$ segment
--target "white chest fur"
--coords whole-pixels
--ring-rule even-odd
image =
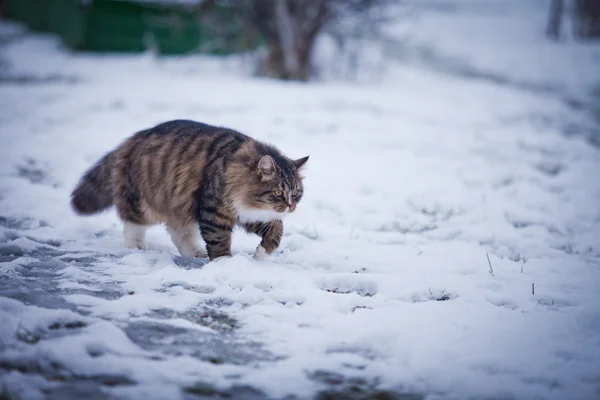
[[[243,223],[258,222],[268,222],[276,220],[281,220],[288,212],[277,212],[272,210],[252,208],[247,207],[239,202],[234,203],[234,207],[238,215],[239,221]]]

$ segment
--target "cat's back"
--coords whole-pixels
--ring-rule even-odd
[[[178,120],[174,120],[163,122],[148,130],[154,134],[161,135],[170,135],[187,134],[204,135],[209,136],[218,132],[218,131],[231,130],[227,128],[215,126],[200,122],[191,120],[179,119]]]
[[[146,156],[156,157],[181,158],[185,152],[189,156],[203,152],[211,152],[212,142],[220,142],[226,140],[241,143],[252,139],[245,135],[229,128],[216,126],[190,120],[171,120],[138,132],[130,137],[117,149],[118,158],[131,160]]]
[[[129,138],[117,151],[115,159],[115,177],[118,182],[127,181],[138,190],[143,202],[161,213],[173,213],[190,208],[190,200],[202,182],[215,176],[226,166],[228,158],[242,145],[253,139],[241,133],[231,129],[189,120],[172,120],[157,125],[151,128],[138,132]]]
[[[153,127],[137,133],[132,137],[141,140],[150,138],[163,139],[167,140],[171,139],[191,137],[200,138],[209,138],[217,136],[237,136],[246,139],[250,139],[246,135],[229,128],[210,125],[205,123],[189,120],[180,119],[178,120],[173,120],[161,123]]]

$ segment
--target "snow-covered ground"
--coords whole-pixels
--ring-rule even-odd
[[[241,399],[325,396],[336,392],[340,398],[481,399],[598,399],[600,393],[600,151],[579,136],[568,136],[565,126],[599,129],[590,115],[566,101],[564,96],[586,98],[600,74],[599,46],[568,42],[546,44],[543,36],[544,4],[510,0],[478,14],[463,0],[420,16],[422,23],[408,49],[428,47],[436,57],[389,61],[376,81],[356,83],[330,80],[306,84],[277,82],[247,77],[244,60],[193,57],[156,60],[151,55],[131,56],[74,55],[62,50],[52,38],[30,34],[21,40],[4,40],[0,50],[0,365],[0,391],[24,398],[130,398],[166,399],[228,396]],[[120,222],[113,211],[91,218],[76,217],[69,208],[69,193],[85,168],[134,132],[175,117],[228,126],[273,143],[293,158],[311,154],[303,201],[285,223],[285,235],[278,253],[263,263],[250,258],[259,238],[235,232],[233,258],[218,263],[180,258],[162,227],[150,230],[148,252],[123,249]],[[19,36],[11,24],[0,24],[3,38]],[[455,65],[466,66],[482,74],[457,74]],[[539,64],[538,50],[557,61]],[[525,82],[536,82],[553,90],[537,90]],[[456,60],[446,69],[441,60]]]

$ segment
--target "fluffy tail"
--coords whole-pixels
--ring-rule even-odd
[[[81,215],[89,215],[97,213],[106,209],[113,205],[113,193],[112,170],[114,156],[112,152],[106,155],[91,168],[87,171],[71,194],[71,205],[75,212]]]

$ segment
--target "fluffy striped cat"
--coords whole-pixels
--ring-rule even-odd
[[[282,219],[286,214],[294,211],[303,194],[301,170],[309,157],[292,160],[270,145],[262,143],[234,130],[186,120],[168,121],[135,134],[105,156],[86,172],[71,195],[71,206],[80,215],[95,214],[115,205],[124,225],[125,245],[130,248],[146,249],[145,232],[150,225],[164,223],[176,247],[183,256],[216,258],[231,255],[231,237],[234,226],[239,225],[249,232],[263,237],[253,256],[261,261],[279,246],[283,230]],[[200,235],[206,244],[206,250],[201,246]]]

